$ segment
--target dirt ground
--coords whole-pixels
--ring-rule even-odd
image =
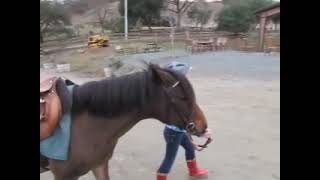
[[[192,63],[193,69],[188,77],[194,87],[198,101],[206,115],[210,127],[213,131],[214,142],[207,149],[197,154],[197,158],[201,167],[209,168],[208,180],[280,180],[280,56],[266,55],[258,53],[223,52],[219,53],[207,53],[177,58],[149,59],[158,63],[163,63],[174,60]],[[148,119],[138,124],[121,138],[110,164],[110,174],[112,180],[148,180],[155,179],[155,173],[163,158],[165,145],[162,136],[163,125],[155,120]],[[179,180],[188,179],[184,157],[184,153],[181,148],[169,177],[170,180]],[[62,74],[78,83],[92,80],[83,78],[71,73]],[[48,172],[40,175],[40,180],[53,180],[52,174]],[[41,79],[55,73],[40,70]],[[80,178],[80,180],[93,180],[92,172]],[[128,63],[136,63],[128,57]],[[133,59],[143,58],[136,55]]]

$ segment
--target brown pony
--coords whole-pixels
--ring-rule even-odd
[[[97,180],[109,180],[108,163],[112,155],[119,138],[132,128],[136,124],[144,119],[157,119],[166,124],[173,124],[188,130],[192,134],[199,136],[205,132],[207,127],[207,122],[201,110],[197,104],[192,86],[185,76],[177,72],[167,69],[160,68],[158,65],[149,64],[146,70],[129,75],[110,78],[99,81],[89,82],[74,88],[73,97],[72,116],[71,139],[68,160],[62,161],[51,159],[48,160],[50,169],[54,176],[55,180],[76,180],[81,176],[92,170]]]

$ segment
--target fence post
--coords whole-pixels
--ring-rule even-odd
[[[171,45],[172,51],[172,55],[174,55],[174,35],[175,31],[173,26],[172,25],[170,37],[171,37]]]
[[[155,35],[155,43],[157,43],[158,39],[157,41],[158,36],[156,32]]]
[[[185,31],[186,40],[189,40],[190,39],[190,35],[188,30]]]

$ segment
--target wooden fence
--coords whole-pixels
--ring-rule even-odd
[[[227,48],[234,49],[240,49],[244,50],[247,47],[252,47],[246,49],[255,51],[259,40],[258,33],[252,33],[238,34],[236,35],[232,33],[224,32],[210,32],[206,31],[192,32],[184,31],[186,32],[175,32],[172,36],[171,32],[162,31],[160,32],[132,32],[128,34],[128,38],[129,39],[125,40],[125,33],[112,33],[106,34],[110,37],[110,41],[112,44],[131,43],[142,43],[155,42],[159,43],[164,42],[170,42],[174,37],[174,42],[185,42],[188,40],[204,40],[215,39],[220,37],[224,37],[228,39]],[[87,36],[81,36],[68,39],[60,39],[47,41],[41,45],[43,48],[62,47],[60,48],[71,46],[80,47],[81,45],[85,46],[87,43]],[[270,33],[266,35],[266,40],[270,37],[275,38],[279,40],[277,45],[280,45],[280,33]]]

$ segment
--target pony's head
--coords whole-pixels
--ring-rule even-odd
[[[154,117],[164,123],[169,124],[175,125],[181,128],[186,130],[195,135],[199,136],[206,132],[207,126],[207,122],[205,117],[202,111],[196,102],[194,91],[191,84],[184,74],[179,72],[169,69],[162,68],[157,65],[153,64],[149,64],[149,72],[151,72],[152,80],[155,85],[157,90],[156,97],[154,97],[155,102],[150,106],[152,106],[151,110]]]

